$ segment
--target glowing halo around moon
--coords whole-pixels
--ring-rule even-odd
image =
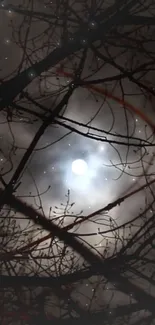
[[[77,175],[81,176],[86,174],[88,169],[88,165],[87,164],[84,160],[80,159],[76,159],[78,160],[74,160],[72,163],[72,172]]]

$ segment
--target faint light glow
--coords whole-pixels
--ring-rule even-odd
[[[105,178],[106,181],[109,179]]]
[[[10,15],[12,12],[11,10],[8,11]]]
[[[85,175],[87,173],[88,167],[87,163],[83,160],[82,159],[78,159],[74,161],[73,160],[72,167],[72,172],[77,175]]]
[[[139,130],[139,133],[141,133],[141,130]]]
[[[135,181],[135,178],[131,179],[134,181]]]
[[[95,28],[97,25],[95,21],[91,21],[89,24],[91,28]]]
[[[104,151],[104,147],[102,146],[100,146],[100,151]]]
[[[86,39],[82,39],[81,42],[81,43],[85,45],[86,43],[87,45],[87,40]]]
[[[138,119],[136,117],[136,122],[138,122]]]
[[[9,57],[5,57],[5,60],[9,59],[7,58]]]
[[[6,44],[9,44],[10,42],[9,38],[8,40],[7,38],[5,41]]]
[[[32,78],[34,78],[36,75],[35,71],[31,69],[29,73],[29,77]]]

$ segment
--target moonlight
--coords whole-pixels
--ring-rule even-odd
[[[72,172],[77,175],[85,175],[87,171],[88,167],[87,163],[83,160],[81,159],[76,159],[78,160],[74,160],[72,164]]]

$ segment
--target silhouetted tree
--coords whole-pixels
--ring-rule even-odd
[[[110,324],[114,322],[120,324],[154,324],[154,302],[155,286],[154,269],[155,261],[154,182],[154,138],[155,122],[153,121],[155,88],[154,79],[155,57],[154,34],[155,16],[155,4],[153,0],[143,1],[128,0],[104,1],[95,0],[83,1],[59,1],[19,0],[11,4],[1,1],[1,17],[10,16],[10,40],[4,36],[4,41],[12,50],[12,57],[2,57],[1,62],[0,107],[1,136],[0,211],[0,265],[1,279],[0,284],[1,324],[64,324],[83,324],[87,322],[91,324]],[[110,161],[109,168],[113,167],[119,174],[116,183],[123,176],[133,177],[133,182],[115,200],[111,199],[107,205],[90,213],[76,213],[68,191],[65,202],[53,208],[53,200],[48,212],[43,202],[50,193],[52,182],[42,193],[37,185],[32,164],[32,157],[36,151],[40,152],[40,160],[44,161],[46,149],[65,138],[69,134],[76,134],[96,142],[105,143],[117,154],[117,162]],[[98,225],[98,233],[80,233],[85,222]],[[123,216],[136,199],[138,208],[129,220]],[[77,97],[83,102],[83,108],[76,115],[72,106]],[[141,129],[137,130],[137,117],[142,119],[143,131],[141,137]],[[46,144],[46,133],[50,128],[53,139]],[[114,217],[112,212],[118,210],[119,219]],[[29,136],[22,138],[27,127]],[[89,108],[90,98],[94,105],[93,109]],[[57,127],[59,131],[56,139],[54,135]],[[139,205],[138,194],[143,202]],[[142,107],[137,108],[138,100]],[[8,61],[6,67],[3,61]],[[4,20],[4,33],[6,28]]]

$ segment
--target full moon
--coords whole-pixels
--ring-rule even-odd
[[[78,159],[74,161],[73,160],[72,167],[72,172],[77,175],[82,175],[86,174],[88,167],[87,163],[83,160],[82,159]]]

